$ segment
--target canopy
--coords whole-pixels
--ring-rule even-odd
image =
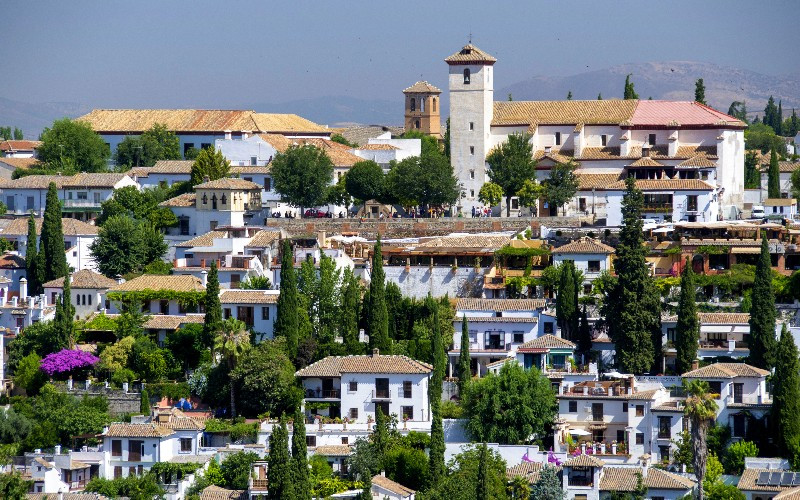
[[[580,436],[587,436],[591,435],[591,433],[587,431],[580,429],[570,429],[569,432],[571,435]]]

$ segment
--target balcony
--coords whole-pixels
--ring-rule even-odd
[[[645,204],[642,209],[642,213],[654,213],[665,214],[672,213],[674,209],[673,204]]]
[[[72,481],[68,483],[70,491],[79,491],[84,490],[87,483],[86,479],[80,481]]]
[[[316,390],[312,389],[306,389],[306,399],[341,399],[341,393],[340,389],[332,389],[324,390],[317,388]]]
[[[69,208],[78,209],[76,208],[85,209],[95,209],[99,210],[101,207],[101,203],[89,200],[62,200],[62,209],[71,209]]]
[[[383,390],[375,390],[371,391],[371,401],[390,401],[391,397],[389,389]]]

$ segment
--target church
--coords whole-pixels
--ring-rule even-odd
[[[470,43],[444,60],[449,68],[450,132],[451,164],[463,189],[456,209],[468,217],[474,207],[481,206],[478,196],[481,186],[489,180],[486,156],[513,133],[529,133],[537,166],[537,181],[546,180],[554,164],[574,162],[579,182],[578,193],[565,207],[549,207],[543,199],[533,210],[539,215],[582,215],[605,220],[608,227],[621,224],[620,206],[626,177],[633,176],[645,196],[644,217],[660,222],[701,221],[738,218],[743,201],[744,185],[744,122],[699,103],[688,101],[630,100],[494,101],[494,71],[496,58]],[[503,216],[517,216],[522,209],[517,198],[512,196],[510,214],[505,214],[505,202],[494,208]]]

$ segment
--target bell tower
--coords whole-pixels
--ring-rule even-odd
[[[416,130],[441,140],[440,99],[441,90],[426,81],[419,81],[410,87],[406,88],[403,92],[405,96],[405,118],[404,122],[406,131]]]

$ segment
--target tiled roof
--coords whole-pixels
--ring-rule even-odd
[[[531,349],[541,349],[564,348],[574,349],[576,345],[569,341],[551,334],[546,334],[541,337],[526,342],[519,346],[518,350]]]
[[[220,302],[224,304],[276,304],[278,300],[279,294],[270,291],[260,290],[224,290],[221,295]]]
[[[293,145],[303,146],[308,145],[314,146],[324,151],[336,167],[351,166],[357,162],[364,160],[352,153],[350,147],[331,140],[318,138],[289,138],[272,134],[260,134],[260,137],[270,144],[279,152],[284,152]]]
[[[416,247],[430,248],[432,247],[455,248],[499,248],[508,243],[511,238],[507,235],[492,235],[468,234],[466,235],[458,235],[438,237],[419,242]]]
[[[132,169],[128,172],[129,176],[132,172],[140,176],[146,176],[150,174],[173,174],[190,175],[192,166],[194,162],[193,160],[159,160],[151,167],[140,167]]]
[[[25,259],[17,254],[5,253],[0,257],[0,269],[13,269],[26,268],[26,264]]]
[[[767,376],[771,372],[743,363],[716,363],[684,373],[681,377],[690,378],[722,378],[749,377],[758,378]]]
[[[615,253],[615,249],[612,247],[603,243],[598,240],[584,236],[579,239],[575,240],[560,247],[556,248],[551,252],[554,254],[611,254]]]
[[[107,432],[102,435],[108,437],[164,437],[173,434],[173,430],[154,423],[143,423],[139,424],[129,423],[112,423],[109,427]]]
[[[202,183],[194,186],[194,190],[201,189],[212,189],[235,190],[260,190],[261,188],[259,185],[252,182],[241,179],[231,178],[221,178],[215,180]]]
[[[177,315],[149,315],[142,326],[144,329],[157,330],[176,330],[186,324],[204,324],[204,315],[199,314]]]
[[[698,314],[700,322],[704,324],[748,324],[750,317],[749,313],[706,313],[702,312]]]
[[[779,171],[783,173],[789,173],[793,172],[799,168],[800,168],[800,162],[783,161],[779,161]],[[765,171],[768,169],[764,169]]]
[[[714,127],[726,127],[745,128],[745,124],[739,120],[700,103],[692,101],[639,100],[630,121],[632,126],[659,126],[671,128]]]
[[[459,51],[443,59],[449,64],[462,64],[485,63],[490,65],[495,63],[497,59],[470,43],[466,45]]]
[[[71,218],[62,218],[62,231],[65,236],[88,235],[94,235],[98,234],[99,227]],[[28,217],[17,217],[2,231],[1,235],[18,236],[23,236],[28,234]],[[37,235],[41,235],[42,218],[36,218],[35,220]]]
[[[795,205],[797,200],[793,198],[769,198],[763,201],[763,206],[790,206]]]
[[[37,148],[42,144],[41,141],[23,140],[5,140],[0,143],[0,151],[6,152],[23,151],[31,151]]]
[[[388,126],[382,126],[375,125],[371,126],[359,126],[342,129],[338,131],[348,142],[362,146],[368,143],[369,139],[375,138],[388,132],[393,136],[401,136],[404,132],[404,127]]]
[[[576,173],[578,180],[578,191],[586,191],[594,189],[603,190],[613,184],[620,179],[620,173],[586,173],[578,171]]]
[[[270,247],[274,241],[280,239],[281,234],[280,231],[270,230],[261,230],[255,234],[245,246],[253,248],[263,248]]]
[[[63,500],[110,500],[109,498],[101,494],[92,492],[87,492],[68,492],[63,494]],[[24,498],[27,500],[60,500],[62,496],[58,494],[50,493],[26,493]]]
[[[96,109],[77,120],[88,122],[96,132],[144,132],[156,124],[163,124],[171,132],[223,132],[228,131],[275,132],[328,132],[326,128],[294,114],[280,114],[258,113],[246,110],[158,109]]]
[[[561,466],[566,467],[600,467],[604,466],[605,462],[591,455],[583,454],[570,458]]]
[[[0,163],[3,163],[14,169],[27,169],[39,163],[39,160],[35,158],[23,158],[5,157],[0,158]]]
[[[426,81],[419,81],[414,84],[408,88],[404,89],[403,93],[434,93],[439,94],[443,91]]]
[[[108,291],[117,292],[152,290],[167,290],[181,292],[204,292],[205,288],[200,279],[190,275],[143,275],[126,282],[117,285]]]
[[[683,167],[716,167],[716,163],[710,160],[707,156],[702,155],[698,155],[681,162],[676,166]]]
[[[325,445],[316,447],[314,453],[324,456],[347,456],[351,454],[353,450],[351,446],[347,445]]]
[[[112,188],[122,180],[127,175],[122,173],[80,173],[73,176],[51,175],[30,175],[11,180],[7,180],[3,182],[3,189],[47,189],[51,182],[55,184],[58,189],[69,187],[89,187]]]
[[[663,167],[664,165],[650,157],[642,157],[629,164],[630,167]]]
[[[713,185],[699,179],[637,179],[635,183],[637,189],[644,191],[655,190],[682,190],[709,191],[715,189]],[[611,190],[625,190],[626,186],[624,180],[620,180],[608,187]]]
[[[715,146],[689,145],[691,146],[679,146],[675,156],[675,158],[686,158],[688,159],[700,155],[715,159],[717,158],[717,147]]]
[[[516,477],[522,477],[528,480],[529,483],[535,483],[539,479],[543,464],[539,462],[523,462],[506,469],[506,478],[510,480]]]
[[[180,243],[174,246],[181,248],[202,247],[209,247],[213,245],[214,239],[218,239],[225,238],[227,233],[225,231],[213,230],[184,242]]]
[[[203,421],[189,417],[183,412],[176,408],[171,408],[169,411],[161,412],[156,415],[155,420],[159,426],[174,430],[203,430],[205,427]]]
[[[546,304],[544,299],[494,299],[472,298],[457,298],[455,308],[458,311],[482,310],[491,311],[531,311],[544,308]]]
[[[36,457],[34,460],[36,463],[46,468],[46,469],[50,469],[54,468],[54,465],[43,458],[41,457]]]
[[[426,374],[432,371],[431,365],[400,355],[381,355],[334,356],[328,356],[296,372],[297,377],[337,377],[344,373],[371,373],[412,374]]]
[[[271,172],[271,165],[269,164],[267,165],[232,165],[230,168],[230,173],[239,175],[258,174],[267,174]]]
[[[540,125],[555,124],[572,125],[582,122],[586,125],[603,124],[612,124],[617,125],[631,118],[638,102],[634,100],[610,100],[575,100],[553,101],[495,101],[492,126],[536,124]]]
[[[190,207],[195,206],[196,202],[196,193],[185,193],[167,200],[159,204],[160,207]]]
[[[572,159],[572,155],[574,154],[574,150],[569,150],[561,149],[563,150],[556,151],[546,152],[542,150],[538,150],[534,152],[533,157],[535,160],[540,161],[548,159],[556,163],[564,164],[569,163]]]
[[[200,500],[245,500],[249,498],[247,490],[228,490],[215,485],[212,485],[205,488],[200,494]]]
[[[537,323],[539,318],[533,317],[518,317],[500,316],[502,317],[494,316],[467,316],[467,321],[470,323],[474,322],[479,323]],[[454,317],[454,321],[460,321],[464,318],[458,315]]]
[[[772,500],[800,500],[800,487],[793,487],[793,488],[785,490],[778,494],[779,495],[774,496]]]
[[[362,146],[360,146],[356,149],[361,150],[385,150],[389,151],[398,150],[400,149],[390,144],[366,144]]]
[[[783,471],[773,469],[753,468],[745,468],[742,474],[737,485],[737,489],[744,491],[761,491],[778,492],[786,490],[790,488],[777,485],[773,486],[769,485],[763,485],[757,484],[757,480],[761,472],[777,472],[779,473]]]
[[[409,496],[415,493],[415,491],[400,484],[380,474],[372,477],[372,485],[374,485],[384,489],[401,496]]]
[[[667,146],[657,146],[649,148],[649,158],[658,160],[677,159],[685,160],[699,156],[711,159],[716,159],[716,146],[680,146],[674,156],[669,156]],[[584,147],[576,159],[581,160],[602,160],[635,159],[642,158],[642,146],[632,146],[626,156],[621,156],[621,148],[618,146],[606,146],[604,147]]]
[[[658,391],[659,393],[659,389],[650,389],[652,390],[637,391],[630,395],[624,396],[629,399],[636,400],[652,400]]]
[[[117,285],[117,281],[106,277],[93,271],[84,269],[73,273],[70,279],[70,285],[72,289],[107,289]],[[45,288],[63,288],[65,278],[61,277],[50,281],[41,285]]]
[[[600,484],[600,491],[634,491],[637,486],[638,479],[636,474],[642,472],[641,467],[604,467],[602,473]],[[643,477],[643,482],[646,487],[650,489],[687,490],[694,488],[695,482],[685,477],[659,469],[652,467],[648,469],[646,477]]]

